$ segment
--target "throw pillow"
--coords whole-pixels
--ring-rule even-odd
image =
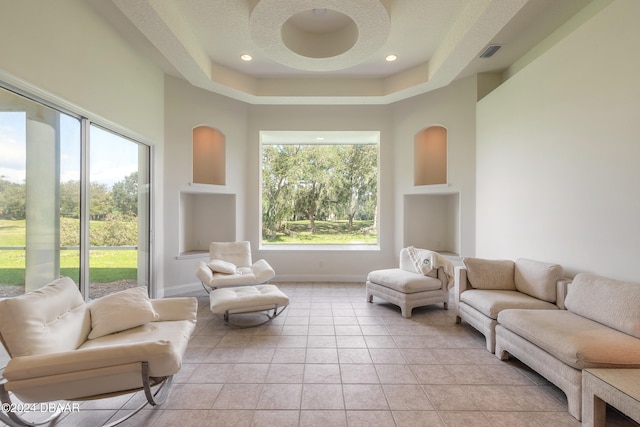
[[[212,260],[207,264],[212,271],[225,274],[236,274],[237,267],[233,263],[222,260],[216,260]]]
[[[111,294],[95,300],[89,304],[89,309],[91,317],[91,331],[88,337],[90,339],[98,338],[102,336],[140,326],[160,318],[154,309],[149,298],[145,287],[135,287]]]

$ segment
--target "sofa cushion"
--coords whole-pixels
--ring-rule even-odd
[[[369,273],[367,277],[368,281],[385,287],[393,289],[399,292],[407,294],[424,291],[441,289],[443,285],[439,279],[413,272],[407,271],[397,268],[391,269],[376,270]]]
[[[569,288],[565,303],[567,309],[579,315],[626,333],[640,339],[640,285],[608,278],[586,273],[579,273],[574,279]]]
[[[466,257],[462,259],[467,271],[467,278],[472,287],[478,289],[487,289],[516,290],[514,279],[514,262],[509,260],[494,260]]]
[[[499,325],[513,332],[552,355],[566,364],[576,369],[592,368],[596,367],[605,368],[636,368],[640,367],[640,340],[624,333],[615,330],[566,310],[533,310],[509,309],[501,312],[498,316]]]
[[[76,284],[67,276],[54,281],[43,287],[28,293],[12,298],[0,299],[0,332],[9,353],[12,357],[37,355],[73,350],[86,340],[90,327],[90,321],[85,302]]]
[[[517,290],[531,296],[548,302],[555,303],[557,296],[557,283],[563,276],[563,268],[557,264],[547,263],[529,259],[521,258],[515,261],[514,280]]]
[[[550,303],[530,296],[517,291],[499,290],[477,290],[473,289],[461,293],[460,297],[460,301],[476,309],[486,316],[492,319],[497,319],[499,313],[503,310],[512,308],[531,309],[559,309],[556,305]]]
[[[159,315],[155,311],[147,294],[147,289],[144,287],[135,287],[101,297],[93,301],[88,305],[91,316],[91,331],[88,338],[93,339],[106,335],[139,326],[155,320],[159,320]]]

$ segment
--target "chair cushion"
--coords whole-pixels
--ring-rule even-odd
[[[176,374],[182,365],[182,358],[185,353],[196,323],[189,320],[178,320],[174,321],[150,322],[140,326],[112,334],[106,335],[96,339],[86,341],[80,348],[84,349],[95,348],[114,348],[117,354],[118,346],[129,351],[129,354],[121,354],[122,357],[129,356],[134,360],[132,356],[139,355],[138,360],[144,360],[149,362],[150,376],[162,376]],[[159,351],[159,345],[164,349]],[[138,347],[133,344],[140,344]]]
[[[267,310],[275,306],[282,307],[289,305],[289,299],[276,285],[258,285],[254,286],[245,286],[213,290],[210,294],[210,308],[213,313],[222,314],[227,311],[236,313],[243,312]]]
[[[555,303],[557,294],[557,283],[563,276],[563,268],[557,264],[548,263],[527,259],[521,258],[515,261],[514,279],[517,290],[531,296],[548,302]]]
[[[476,290],[472,289],[461,293],[460,297],[460,301],[472,307],[491,319],[497,319],[499,313],[503,310],[512,308],[525,309],[559,309],[556,305],[541,300],[522,293],[518,291],[498,290]]]
[[[74,350],[85,341],[90,329],[90,319],[85,302],[76,284],[68,276],[54,281],[41,288],[17,297],[0,300],[0,331],[8,352],[12,357],[36,355]]]
[[[516,290],[514,279],[514,262],[509,260],[492,260],[468,257],[464,257],[463,262],[467,271],[467,278],[472,287],[477,289],[510,290]]]
[[[413,272],[406,271],[398,268],[371,271],[368,275],[367,280],[378,285],[393,289],[399,292],[406,294],[431,290],[441,289],[443,285],[439,279]]]
[[[214,272],[226,274],[235,274],[237,269],[236,265],[230,262],[222,260],[216,259],[208,262],[208,267]]]
[[[498,324],[515,333],[575,369],[579,369],[599,367],[603,368],[640,367],[640,340],[566,310],[513,310],[509,309],[501,312],[498,317]]]
[[[222,259],[232,263],[239,267],[247,267],[252,265],[250,241],[240,241],[238,242],[211,242],[209,246],[210,255],[210,259]]]
[[[582,316],[626,333],[640,339],[640,285],[585,273],[577,274],[569,287],[565,303],[568,310]]]
[[[159,316],[155,311],[147,294],[147,289],[144,287],[134,287],[102,297],[91,302],[88,306],[91,316],[91,331],[88,336],[89,339],[94,339],[99,337],[139,326],[155,320],[158,320]]]

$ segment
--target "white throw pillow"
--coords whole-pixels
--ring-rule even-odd
[[[92,301],[89,305],[89,309],[91,317],[91,331],[88,338],[93,339],[106,335],[136,327],[147,323],[159,319],[159,316],[154,309],[149,298],[145,287],[135,287],[114,293]]]
[[[207,264],[212,271],[225,274],[236,274],[237,267],[233,263],[222,260],[216,260],[212,260]]]

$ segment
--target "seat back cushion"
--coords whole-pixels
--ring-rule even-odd
[[[90,318],[85,302],[77,286],[70,278],[65,277],[56,280],[41,288],[17,297],[0,300],[0,331],[7,351],[13,357],[44,354],[74,350],[86,341],[90,328]]]
[[[557,264],[542,262],[535,260],[520,258],[515,263],[514,279],[517,290],[531,296],[548,302],[555,303],[557,296],[557,282],[564,276],[563,268]]]
[[[640,338],[640,284],[621,281],[586,273],[578,273],[569,287],[565,303],[568,310],[583,317],[587,318],[638,338]]]
[[[211,260],[223,260],[233,264],[238,267],[250,267],[252,264],[250,241],[240,241],[238,242],[211,242],[209,247]]]
[[[462,259],[467,271],[467,278],[471,286],[476,289],[511,290],[516,290],[514,279],[514,262],[510,260],[491,260],[478,258],[466,257]]]

